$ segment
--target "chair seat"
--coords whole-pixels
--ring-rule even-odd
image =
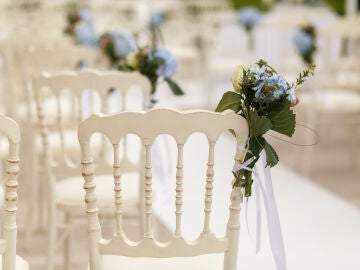
[[[28,270],[29,268],[29,264],[21,257],[17,255],[16,256],[16,269],[19,270]],[[2,256],[0,256],[0,269],[4,269],[2,267]]]
[[[103,266],[103,270],[117,269],[134,270],[169,270],[167,269],[176,270],[201,270],[222,269],[223,259],[223,254],[209,254],[195,257],[164,258],[138,258],[140,257],[133,258],[110,255],[104,255],[102,258]]]
[[[57,182],[55,187],[56,193],[56,202],[58,208],[66,212],[76,215],[84,214],[86,208],[84,200],[85,196],[85,191],[81,190],[85,182],[81,175],[78,177],[69,177]],[[95,177],[97,204],[102,213],[114,213],[114,180],[113,175],[99,175]],[[135,208],[138,201],[139,187],[139,173],[128,173],[121,176],[122,199],[124,212],[126,213],[128,208]]]

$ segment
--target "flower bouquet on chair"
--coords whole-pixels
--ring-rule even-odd
[[[152,106],[156,103],[156,99],[154,97],[159,83],[162,80],[167,83],[169,87],[174,95],[184,95],[184,93],[180,87],[171,77],[175,74],[177,67],[177,62],[175,58],[168,50],[164,48],[150,47],[143,47],[134,52],[128,54],[124,63],[124,64],[118,66],[118,70],[125,71],[133,71],[138,70],[142,74],[146,76],[150,80],[152,88],[151,91],[151,95],[150,106]]]
[[[89,10],[85,8],[79,8],[75,5],[71,5],[68,12],[67,17],[67,25],[64,31],[67,35],[71,36],[76,43],[80,45],[91,47],[97,47],[98,43],[98,35],[94,27],[92,22],[92,18],[91,14]]]
[[[235,178],[234,186],[244,187],[245,192],[245,196],[249,197],[252,193],[253,173],[254,166],[260,157],[260,153],[264,150],[266,158],[266,166],[273,167],[278,163],[279,159],[277,154],[273,147],[267,142],[264,136],[270,129],[277,132],[290,137],[294,134],[296,122],[294,113],[292,109],[299,101],[295,93],[296,87],[304,82],[305,78],[314,74],[315,65],[309,65],[307,69],[300,73],[297,79],[296,83],[289,83],[270,66],[264,60],[260,60],[255,64],[249,67],[240,66],[236,69],[232,80],[234,91],[225,92],[215,111],[220,112],[230,109],[243,116],[248,122],[250,134],[246,154],[243,165],[233,171]]]
[[[261,12],[255,7],[243,7],[245,8],[241,8],[238,12],[238,22],[243,26],[247,33],[248,39],[248,49],[253,50],[255,45],[254,43],[253,30],[256,25],[260,23],[261,17]]]
[[[121,31],[116,31],[104,33],[100,38],[99,43],[100,48],[105,55],[111,63],[112,67],[116,68],[120,63],[120,65],[124,64],[127,55],[132,52],[137,50],[137,45],[135,39],[131,33],[123,30],[119,30]]]
[[[313,63],[313,56],[316,50],[316,34],[315,27],[311,24],[305,24],[300,27],[295,33],[293,37],[293,42],[301,56],[304,62],[308,65],[312,63]]]

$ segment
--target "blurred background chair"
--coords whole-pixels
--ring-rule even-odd
[[[86,212],[82,194],[79,190],[82,185],[82,179],[80,175],[80,168],[77,162],[80,153],[76,138],[76,129],[79,122],[93,112],[114,112],[129,109],[138,106],[138,110],[144,108],[149,99],[150,83],[147,78],[137,73],[125,73],[113,71],[103,72],[83,71],[78,73],[70,72],[65,72],[52,75],[45,74],[33,81],[34,96],[36,101],[40,137],[42,148],[39,159],[39,169],[38,198],[39,210],[43,212],[42,221],[48,231],[48,246],[47,269],[52,269],[57,246],[64,240],[64,268],[68,270],[70,266],[72,217],[81,216]],[[133,180],[127,182],[129,186],[128,192],[124,194],[125,206],[135,211],[139,210],[139,197],[140,176],[137,169],[140,165],[141,159],[136,159],[136,148],[132,147],[130,152],[125,141],[122,149],[124,164],[124,171]],[[98,151],[96,169],[100,174],[108,167],[105,141],[99,136],[96,143]],[[112,203],[112,197],[107,189],[103,189],[99,199],[101,207],[107,213],[113,209]],[[65,230],[62,236],[56,237],[56,209],[63,211],[65,215]],[[49,102],[56,110],[56,122],[49,121],[49,116],[44,109]],[[110,188],[112,183],[104,179],[99,179],[102,184]],[[72,113],[67,115],[63,113],[64,106],[70,106],[69,111]],[[137,92],[129,103],[130,91],[134,92],[137,87]]]
[[[4,208],[4,213],[2,216],[2,237],[0,240],[1,265],[1,269],[6,270],[11,270],[20,269],[25,270],[29,269],[28,263],[22,258],[16,254],[17,238],[17,225],[16,218],[18,197],[17,192],[19,169],[19,158],[20,136],[20,131],[19,127],[15,121],[0,114],[0,132],[6,135],[8,139],[8,145],[7,163],[5,169],[5,176],[4,187],[5,185],[4,199],[5,203]]]
[[[101,115],[95,115],[82,122],[79,127],[79,141],[81,145],[83,170],[82,174],[85,180],[84,189],[86,193],[89,239],[89,255],[90,269],[113,269],[115,266],[128,269],[183,269],[187,267],[194,269],[237,269],[237,256],[239,232],[239,216],[242,200],[242,192],[240,187],[234,187],[230,195],[231,201],[226,235],[222,238],[218,238],[212,233],[210,224],[212,204],[214,165],[214,150],[218,137],[227,130],[233,130],[236,137],[236,144],[234,143],[235,160],[241,162],[245,153],[242,149],[246,142],[248,135],[248,127],[245,119],[233,112],[217,113],[205,111],[198,111],[180,112],[164,108],[151,110],[145,114],[136,112],[125,112],[109,116]],[[156,137],[161,134],[167,134],[173,137],[176,141],[178,153],[176,179],[176,194],[174,200],[176,211],[169,219],[176,218],[176,228],[169,242],[159,242],[154,236],[152,225],[153,211],[153,203],[152,162],[151,147]],[[122,223],[123,191],[126,195],[126,186],[122,187],[128,180],[121,172],[122,164],[118,155],[119,143],[122,137],[129,133],[134,133],[140,137],[145,151],[145,183],[144,187],[145,225],[145,233],[139,242],[130,241],[124,232]],[[191,206],[183,209],[183,176],[183,157],[183,152],[188,136],[200,131],[206,135],[209,148],[207,168],[204,172],[204,192],[195,196],[204,196],[205,205],[203,230],[195,241],[188,241],[182,237],[182,211],[192,211]],[[105,135],[113,146],[114,151],[113,168],[113,177],[109,178],[114,182],[115,188],[114,203],[116,211],[117,222],[116,231],[111,239],[103,239],[98,216],[101,211],[97,198],[98,190],[103,188],[102,183],[97,181],[96,170],[93,164],[94,158],[91,149],[91,138],[93,134],[99,132]],[[197,257],[193,260],[179,257]],[[161,258],[156,265],[156,258]],[[191,213],[196,216],[201,213]]]

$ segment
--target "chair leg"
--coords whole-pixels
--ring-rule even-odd
[[[64,270],[70,270],[71,268],[71,260],[72,242],[72,223],[71,216],[69,213],[65,213],[65,227],[67,231],[68,229],[67,236],[64,242]]]
[[[56,214],[56,206],[54,201],[50,200],[49,201],[47,206],[48,208],[48,222],[47,226],[48,236],[47,242],[48,241],[47,246],[48,250],[47,251],[47,255],[46,270],[52,270],[54,269],[55,259],[55,255],[57,246],[56,242],[57,238]],[[54,194],[49,194],[50,197]]]

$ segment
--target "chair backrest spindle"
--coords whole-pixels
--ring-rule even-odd
[[[248,127],[245,119],[231,111],[219,113],[197,110],[185,112],[180,112],[164,108],[151,110],[147,112],[124,112],[112,115],[94,115],[81,123],[78,131],[78,135],[82,150],[83,175],[85,182],[84,188],[86,193],[90,250],[90,269],[101,269],[100,254],[107,254],[134,257],[154,257],[158,258],[177,257],[189,257],[212,253],[224,253],[224,270],[235,270],[239,231],[239,216],[242,198],[241,188],[233,187],[231,194],[230,214],[225,237],[218,237],[213,234],[210,227],[210,220],[212,208],[215,152],[215,144],[221,134],[229,129],[234,131],[237,151],[234,159],[240,162],[245,152],[243,148],[248,138]],[[144,177],[144,207],[145,231],[142,239],[137,242],[133,242],[127,238],[122,229],[122,224],[120,167],[118,157],[118,144],[127,134],[134,134],[140,137],[145,152]],[[175,139],[177,147],[177,157],[175,187],[175,226],[173,236],[169,242],[160,242],[153,237],[152,222],[153,200],[151,147],[156,137],[162,134],[168,134]],[[192,134],[198,132],[204,133],[207,137],[209,148],[207,163],[205,191],[204,225],[202,232],[196,240],[190,242],[182,237],[183,190],[183,151],[188,137]],[[107,137],[114,147],[114,170],[115,198],[117,218],[117,231],[111,239],[102,239],[101,229],[99,222],[96,201],[94,178],[91,161],[92,157],[90,150],[91,135],[99,132]]]

